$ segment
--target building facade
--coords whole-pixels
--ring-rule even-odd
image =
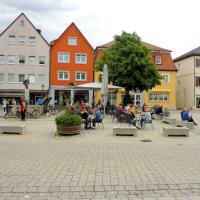
[[[188,107],[186,108],[192,107],[196,108],[200,107],[200,47],[197,48],[192,50],[174,59],[175,64],[178,70],[177,75],[177,108],[183,108]]]
[[[42,36],[40,30],[36,29],[27,17],[22,13],[0,34],[0,97],[1,98],[15,98],[17,101],[20,97],[24,97],[25,94],[23,82],[25,79],[29,79],[30,102],[35,103],[38,98],[42,98],[48,92],[49,86],[49,56],[50,46]]]
[[[51,44],[51,59],[50,82],[50,91],[52,99],[51,103],[63,104],[67,101],[79,101],[84,100],[91,101],[92,95],[92,91],[80,90],[76,90],[75,86],[87,83],[93,82],[93,49],[87,40],[74,23],[72,23],[60,36],[58,39],[54,40]]]
[[[145,103],[146,103],[150,106],[158,105],[172,109],[176,109],[176,75],[177,69],[174,64],[171,55],[171,51],[166,49],[161,48],[144,42],[144,45],[151,49],[150,56],[157,66],[159,71],[163,78],[161,85],[159,85],[155,87],[147,92],[145,91],[141,93],[137,93],[133,91],[129,91],[132,97],[132,101],[135,106],[141,106]],[[110,100],[112,104],[117,104],[121,103],[124,95],[125,91],[124,89],[118,89],[120,90],[109,91],[109,100]],[[106,44],[96,47],[95,51],[94,52],[94,66],[96,65],[95,64],[102,55],[105,49],[110,47],[113,43],[113,41]],[[98,82],[101,72],[99,72],[95,71],[95,81]],[[100,92],[97,92],[96,99],[97,102],[99,100],[101,96]]]

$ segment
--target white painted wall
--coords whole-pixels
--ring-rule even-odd
[[[42,90],[41,84],[38,79],[39,74],[45,74],[45,81],[44,86],[45,84],[44,90],[48,90],[49,86],[49,61],[50,47],[43,39],[40,35],[34,28],[24,15],[20,15],[20,17],[1,35],[0,40],[0,55],[5,55],[5,63],[0,65],[0,73],[4,73],[4,82],[0,84],[0,89],[24,89],[24,85],[22,83],[18,83],[18,74],[25,74],[26,78],[28,78],[28,74],[36,74],[36,83],[29,85],[30,90]],[[7,73],[14,73],[15,75],[16,83],[7,83]],[[15,64],[11,65],[12,64],[7,64],[7,55],[15,55],[16,59]],[[29,65],[28,56],[36,56],[37,61],[36,65]],[[36,45],[33,46],[29,45],[29,36],[36,36]],[[9,44],[9,35],[16,35],[16,44]],[[18,64],[18,55],[25,55],[25,64]],[[45,56],[45,61],[46,61],[45,65],[39,65],[38,62],[39,56]],[[25,36],[25,44],[22,45],[18,43],[19,39],[17,38],[20,36]],[[22,19],[24,22],[24,26],[21,26]]]

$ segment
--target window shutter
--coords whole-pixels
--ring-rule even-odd
[[[196,77],[196,87],[200,86],[199,85],[199,77]]]

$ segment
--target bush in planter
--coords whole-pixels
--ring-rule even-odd
[[[69,135],[74,134],[79,134],[80,132],[81,125],[82,121],[82,118],[78,115],[72,112],[64,111],[60,113],[55,119],[57,126],[57,133],[61,134],[65,134]]]

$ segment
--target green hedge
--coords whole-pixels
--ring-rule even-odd
[[[62,111],[59,115],[58,113],[58,117],[57,115],[55,119],[57,125],[70,126],[77,125],[81,125],[82,121],[82,120],[81,116],[78,115],[72,112]]]

